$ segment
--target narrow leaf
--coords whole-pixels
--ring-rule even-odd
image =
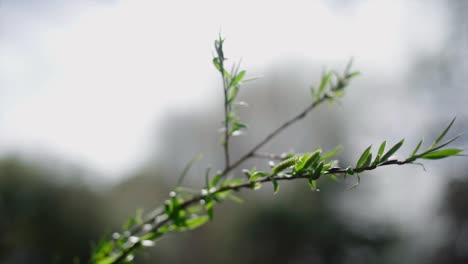
[[[367,167],[371,164],[372,160],[372,155],[370,152],[366,159],[364,163],[362,165],[363,168]]]
[[[453,118],[449,125],[446,128],[434,142],[430,147],[429,149],[431,149],[435,147],[444,137],[451,127],[455,121],[456,120],[456,116],[455,118]]]
[[[273,177],[272,180],[272,181],[274,193],[275,195],[279,190],[279,185],[277,181],[277,179],[276,181]]]
[[[386,145],[386,141],[383,141],[379,148],[378,152],[378,156],[382,157],[383,154],[385,150]]]
[[[327,73],[324,77],[323,77],[319,87],[318,89],[318,93],[320,96],[323,92],[330,79],[332,75],[332,72]]]
[[[445,149],[443,150],[442,150],[431,152],[422,156],[421,157],[421,158],[426,159],[440,159],[456,155],[463,151],[463,149]]]
[[[239,83],[243,78],[246,72],[244,69],[243,71],[239,72],[240,73],[236,75],[232,81],[229,86],[232,87],[237,86]]]
[[[234,86],[234,87],[229,95],[228,99],[228,103],[231,103],[236,97],[239,90],[239,86]]]
[[[336,155],[340,152],[342,151],[343,147],[341,146],[337,146],[336,148],[329,152],[328,152],[321,156],[321,160],[325,160],[331,158]]]
[[[269,174],[270,173],[259,171],[254,173],[250,176],[249,181],[251,181],[252,182],[258,179],[269,175]]]
[[[316,180],[310,179],[308,179],[309,185],[311,189],[311,190],[316,191],[318,191],[316,183]]]
[[[286,169],[290,167],[295,165],[297,161],[297,157],[295,156],[278,163],[276,166],[275,165],[272,169],[273,175],[276,175]]]
[[[409,156],[411,157],[415,156],[417,153],[417,152],[421,146],[423,142],[423,139],[421,139],[416,147],[413,151],[411,155]]]
[[[188,219],[186,222],[187,228],[189,229],[193,229],[197,228],[201,226],[210,220],[209,216],[200,216],[200,217]]]
[[[209,187],[212,188],[210,187],[215,187],[218,183],[222,177],[222,175],[220,174],[216,174],[218,175],[215,175],[211,182]]]
[[[396,144],[381,158],[381,162],[387,161],[388,159],[389,158],[403,145],[404,141],[404,139],[401,140],[401,141]]]
[[[356,169],[357,168],[361,167],[364,162],[365,162],[369,155],[370,154],[372,145],[370,146],[363,152],[356,165]]]

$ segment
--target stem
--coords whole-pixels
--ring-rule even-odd
[[[238,160],[231,165],[230,166],[226,166],[222,174],[225,175],[229,172],[237,167],[246,160],[254,156],[258,149],[262,147],[282,131],[290,126],[296,122],[304,118],[308,113],[314,109],[320,104],[326,100],[332,98],[328,95],[324,95],[319,99],[314,102],[305,109],[300,113],[291,119],[287,121],[268,135],[248,152]]]
[[[221,71],[222,78],[223,80],[224,100],[224,110],[225,114],[224,125],[224,140],[223,144],[224,148],[225,164],[225,169],[230,167],[229,146],[229,125],[228,121],[230,110],[230,108],[228,100],[228,94],[226,80],[224,73],[224,71]]]

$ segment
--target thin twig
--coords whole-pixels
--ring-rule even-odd
[[[224,176],[229,172],[237,167],[246,160],[254,156],[258,149],[262,147],[282,131],[303,118],[311,111],[323,102],[327,100],[333,98],[328,95],[324,95],[319,99],[314,102],[305,109],[300,113],[284,123],[268,135],[248,152],[238,160],[231,165],[226,167],[222,173]]]
[[[224,148],[225,164],[225,168],[229,168],[230,166],[229,145],[229,137],[230,139],[229,130],[229,124],[228,120],[230,111],[230,107],[228,99],[228,93],[226,79],[224,72],[223,64],[221,73],[223,81],[224,99],[224,112],[225,116],[224,121],[224,140],[223,144]]]

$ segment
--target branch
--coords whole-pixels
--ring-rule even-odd
[[[231,171],[236,168],[246,160],[254,156],[257,151],[271,140],[277,135],[284,130],[293,124],[302,119],[310,112],[322,103],[332,98],[332,97],[325,93],[319,100],[317,100],[301,112],[289,120],[284,123],[267,136],[244,155],[230,166],[225,168],[222,174],[225,175]]]
[[[243,182],[238,184],[232,184],[215,189],[213,189],[206,193],[195,196],[179,204],[178,203],[179,210],[183,210],[195,204],[200,203],[200,201],[204,201],[218,194],[231,191],[239,191],[245,189],[254,189],[259,184],[276,181],[288,181],[302,179],[310,180],[310,175],[287,176],[273,175],[267,175],[256,180]],[[376,165],[358,168],[338,168],[340,167],[331,168],[323,173],[322,175],[335,174],[347,174],[353,171],[357,171],[361,172],[373,170],[379,167],[391,165],[404,165],[412,162],[407,159],[402,161],[396,160],[389,160],[380,164]],[[142,246],[142,240],[140,239],[129,247],[122,251],[118,257],[109,264],[119,263],[125,260],[127,256]],[[156,232],[163,226],[172,222],[171,218],[168,217],[154,224],[147,233]],[[157,217],[145,221],[144,225],[153,223]],[[166,213],[162,212],[158,216],[164,215]],[[142,230],[143,225],[140,225],[139,230]]]

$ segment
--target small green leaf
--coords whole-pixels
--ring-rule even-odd
[[[210,221],[213,220],[213,213],[214,201],[210,201],[205,204],[205,209],[209,218]]]
[[[326,160],[331,158],[336,155],[340,152],[341,152],[343,148],[340,144],[340,146],[338,146],[334,149],[331,151],[326,153],[321,156],[321,160]]]
[[[267,172],[261,171],[257,171],[259,172],[256,172],[252,174],[251,175],[249,179],[249,181],[253,182],[254,181],[258,179],[263,177],[271,175]]]
[[[103,259],[98,260],[97,264],[111,264],[115,262],[118,256],[114,256],[110,257],[107,257]]]
[[[294,170],[294,171],[298,172],[304,169],[305,169],[309,168],[312,164],[319,160],[321,151],[322,150],[318,149],[317,150],[311,153],[308,153],[299,158],[295,165]]]
[[[413,151],[411,155],[409,156],[411,157],[415,156],[417,153],[417,152],[421,146],[423,142],[423,139],[421,139],[416,147]]]
[[[338,181],[338,177],[334,174],[325,174],[325,176],[332,180],[337,182]]]
[[[332,72],[327,73],[324,77],[323,77],[319,87],[318,90],[318,95],[321,95],[323,92],[330,79],[332,75]]]
[[[230,192],[227,196],[227,198],[228,198],[233,201],[239,204],[240,204],[244,202],[242,199],[235,195],[231,193]]]
[[[261,188],[262,186],[262,184],[260,182],[256,182],[254,183],[252,188],[255,190],[257,190]]]
[[[272,180],[274,194],[276,194],[279,190],[279,185],[277,181],[277,179],[276,181],[273,177],[272,179],[271,182]]]
[[[401,141],[396,144],[381,158],[381,162],[384,162],[388,160],[388,158],[389,158],[403,145],[404,141],[404,139],[401,140]]]
[[[215,187],[219,182],[221,180],[222,176],[221,174],[216,174],[211,181],[210,186],[209,184],[210,189],[211,187]]]
[[[346,78],[349,79],[353,78],[361,74],[359,71],[354,71],[356,72],[353,72],[347,75]]]
[[[378,156],[382,157],[383,154],[385,150],[386,145],[386,141],[383,141],[378,150]]]
[[[233,79],[229,86],[232,87],[234,87],[238,85],[240,81],[242,81],[243,78],[246,73],[246,71],[244,70],[240,72],[238,72],[240,73],[236,75]]]
[[[231,103],[236,97],[239,90],[239,86],[234,86],[231,91],[228,98],[228,103]]]
[[[239,131],[238,130],[247,128],[247,125],[243,123],[239,122],[234,122],[230,131],[231,136],[235,131]]]
[[[188,219],[186,222],[186,227],[189,229],[194,229],[199,227],[204,224],[210,220],[209,216],[200,216],[200,217]]]
[[[434,160],[435,159],[440,159],[445,158],[450,156],[454,156],[458,154],[464,150],[462,149],[443,149],[445,150],[441,150],[428,153],[422,156],[421,157],[421,158],[426,159],[430,159]]]
[[[364,163],[362,164],[361,168],[365,168],[369,166],[371,164],[372,160],[372,153],[369,153],[369,154],[366,159]]]
[[[446,128],[434,142],[429,148],[430,149],[434,148],[444,137],[451,127],[455,121],[457,119],[455,118],[457,117],[453,118],[449,125]]]
[[[214,59],[213,57],[213,63],[217,70],[220,71],[222,70],[220,63],[219,58],[215,57]]]
[[[379,154],[378,154],[375,159],[373,163],[372,162],[372,166],[374,166],[378,164],[379,164],[379,163],[381,159],[381,155]]]
[[[275,166],[272,169],[273,175],[276,175],[281,172],[290,167],[294,166],[296,163],[298,159],[296,156],[294,156],[279,163]]]
[[[154,240],[159,238],[163,236],[163,234],[165,233],[157,231],[159,232],[151,232],[144,235],[139,239],[141,240]]]
[[[356,168],[362,167],[362,166],[366,161],[368,157],[371,152],[371,149],[372,145],[369,146],[369,147],[365,149],[365,150],[360,157],[356,165]]]
[[[325,163],[322,169],[322,172],[326,171],[331,168],[332,164],[333,163]]]
[[[224,181],[221,185],[223,187],[229,186],[233,186],[241,184],[244,182],[243,179],[237,178],[239,179],[229,179]],[[243,172],[247,174],[246,175],[250,177],[250,175],[246,173],[250,173],[248,170],[243,170]]]
[[[322,160],[315,169],[313,174],[312,178],[315,180],[319,178],[321,176],[324,165],[324,163]]]
[[[314,180],[310,178],[308,180],[310,188],[312,189],[310,190],[317,191],[318,191],[317,187],[316,180]]]

